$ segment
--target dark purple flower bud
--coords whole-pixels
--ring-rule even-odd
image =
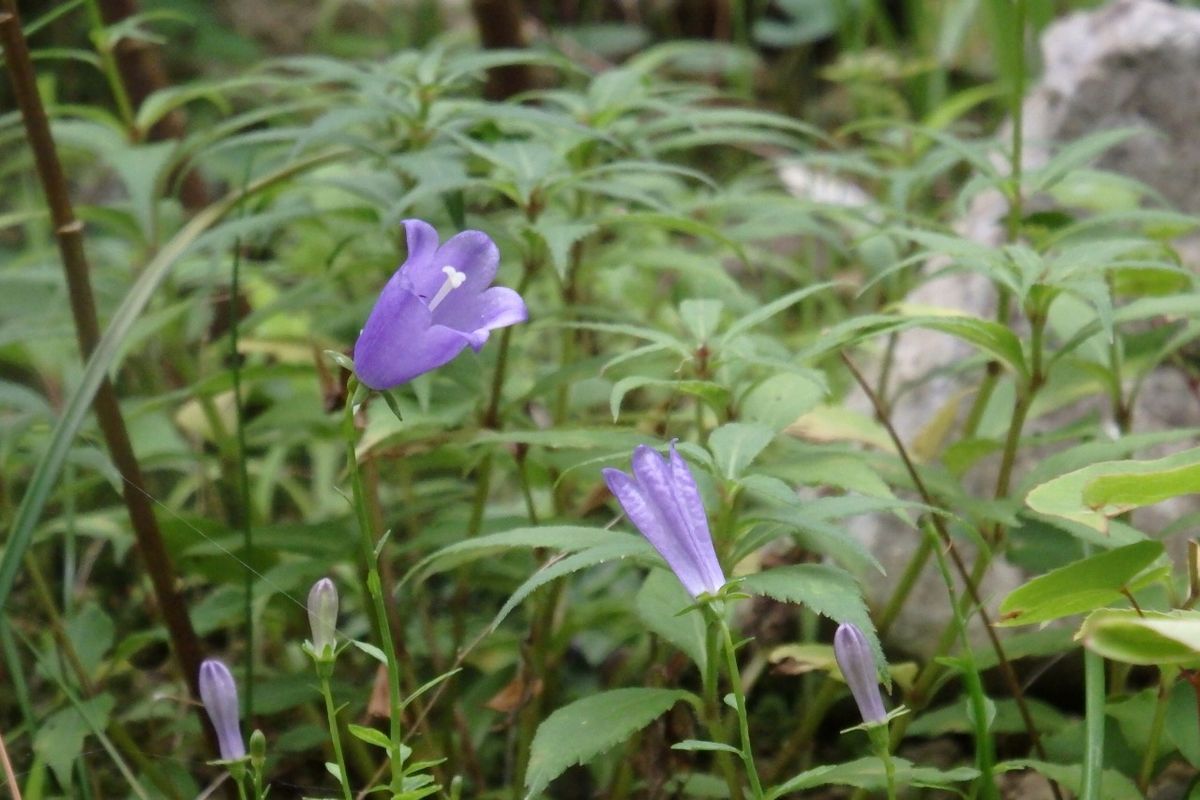
[[[878,676],[871,647],[862,631],[852,623],[841,623],[837,629],[834,639],[834,654],[839,667],[849,687],[865,723],[879,723],[885,721],[886,715],[879,687]]]
[[[312,636],[312,648],[318,656],[324,656],[328,647],[330,654],[336,647],[336,630],[339,602],[337,588],[329,578],[323,578],[313,585],[308,596],[307,610]]]
[[[239,722],[239,704],[236,684],[230,671],[220,660],[208,659],[202,663],[199,674],[199,690],[201,699],[216,732],[222,759],[227,760],[235,760],[244,757],[246,753]]]
[[[527,309],[521,297],[509,287],[489,287],[498,269],[499,253],[493,241],[483,232],[472,230],[461,232],[439,246],[437,230],[421,220],[405,220],[409,256],[385,286],[356,343],[354,353],[355,370],[362,383],[375,390],[391,389],[453,360],[468,344],[477,352],[487,340],[491,330],[527,320]]]
[[[637,446],[632,457],[632,475],[610,468],[602,471],[607,484],[632,522],[662,556],[693,598],[705,592],[716,593],[725,585],[725,577],[716,556],[704,507],[694,479],[685,461],[678,455],[672,442],[668,459],[664,459],[653,449],[645,445]]]

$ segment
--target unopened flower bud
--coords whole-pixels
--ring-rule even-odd
[[[323,578],[314,584],[308,596],[307,609],[312,635],[312,646],[317,657],[330,658],[336,646],[336,633],[339,599],[335,584],[328,578]]]
[[[215,659],[208,659],[202,663],[198,678],[200,696],[217,736],[222,760],[234,760],[243,758],[246,754],[239,723],[239,704],[236,684],[232,675],[224,663]]]
[[[883,723],[886,717],[878,681],[878,675],[870,646],[863,632],[854,623],[842,623],[837,629],[834,639],[834,654],[839,667],[849,687],[865,724]]]
[[[251,735],[249,741],[250,762],[253,769],[260,773],[265,763],[267,742],[265,736],[260,729],[255,729]]]

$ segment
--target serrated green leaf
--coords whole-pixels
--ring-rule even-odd
[[[741,590],[786,602],[803,604],[813,611],[839,623],[848,622],[858,626],[867,638],[879,667],[886,671],[887,664],[858,583],[849,573],[832,565],[818,564],[799,564],[773,568],[745,577],[738,585]]]
[[[535,798],[557,777],[572,765],[585,763],[614,746],[627,740],[629,736],[647,725],[680,701],[691,697],[686,691],[651,688],[625,688],[598,693],[574,702],[553,712],[539,726],[531,746],[526,778],[526,799]]]
[[[610,541],[550,562],[535,572],[513,593],[490,623],[489,630],[495,631],[506,617],[535,590],[548,583],[577,571],[609,561],[639,556],[654,557],[655,553],[647,541],[640,536],[631,536],[613,532]]]

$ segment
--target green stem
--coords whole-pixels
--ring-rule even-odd
[[[342,747],[336,707],[333,700],[330,679],[328,673],[332,665],[318,664],[318,670],[321,674],[321,690],[324,700],[331,741],[341,778],[340,782],[345,800],[353,800],[353,794],[350,788],[348,775]]]
[[[140,135],[135,124],[135,117],[131,101],[118,68],[106,25],[95,0],[87,0],[86,6],[89,23],[92,27],[91,36],[101,62],[102,70],[108,83],[121,120],[132,142],[137,141]]]
[[[1019,237],[1023,213],[1022,183],[1023,163],[1023,99],[1025,79],[1025,56],[1026,0],[1015,0],[1014,4],[1015,16],[1013,49],[1017,60],[1010,97],[1010,112],[1012,123],[1010,188],[1008,224],[1008,240],[1015,243]]]
[[[713,741],[723,742],[726,734],[721,723],[722,717],[719,689],[719,650],[721,646],[716,625],[710,617],[706,630],[706,655],[702,679],[704,693],[706,723],[709,729],[709,734]],[[743,794],[741,785],[738,781],[728,752],[716,752],[716,758],[729,791],[730,800],[742,800]]]
[[[741,740],[741,754],[750,783],[754,799],[761,800],[764,795],[754,760],[750,739],[748,715],[746,709],[746,703],[731,630],[722,615],[720,621],[723,639],[728,677],[735,702]]]
[[[1160,668],[1160,676],[1154,715],[1151,726],[1146,747],[1140,767],[1137,780],[1137,786],[1142,793],[1146,794],[1151,780],[1154,766],[1158,755],[1161,738],[1165,728],[1166,715],[1170,693],[1169,689],[1171,684]]]
[[[994,775],[994,759],[993,744],[988,727],[987,702],[968,638],[966,620],[954,591],[953,579],[945,556],[941,548],[935,545],[934,550],[939,571],[945,584],[953,614],[954,627],[962,644],[962,655],[960,659],[960,670],[970,703],[973,720],[976,755],[976,766],[980,774],[979,780],[984,797],[990,800],[1000,800]],[[936,542],[939,534],[928,523],[925,529],[927,537]]]
[[[868,735],[884,768],[886,784],[886,789],[888,800],[896,800],[896,782],[895,765],[890,748],[890,739],[886,722],[871,726],[867,729]]]
[[[400,673],[385,605],[375,550],[375,538],[366,502],[364,488],[356,452],[357,432],[355,427],[353,399],[356,395],[357,381],[352,378],[348,387],[348,395],[343,418],[343,429],[353,502],[360,530],[360,556],[366,571],[367,590],[373,602],[375,622],[387,663],[389,698],[389,735],[391,746],[390,768],[391,772],[391,790],[398,793],[402,790],[403,774],[401,719],[401,703],[399,683]]]
[[[1085,719],[1086,739],[1080,800],[1099,800],[1101,796],[1102,774],[1104,755],[1105,711],[1105,666],[1103,657],[1085,647],[1084,654],[1085,688]]]
[[[231,279],[231,295],[229,304],[230,334],[230,365],[235,413],[235,420],[240,513],[234,517],[241,520],[244,564],[243,575],[244,604],[243,609],[246,643],[244,671],[245,675],[245,715],[252,720],[254,713],[254,672],[255,638],[253,604],[254,576],[253,527],[247,460],[247,452],[242,397],[241,368],[239,348],[239,314],[241,243],[240,238],[235,240]]]

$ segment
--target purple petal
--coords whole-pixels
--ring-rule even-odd
[[[835,658],[865,722],[874,723],[882,722],[886,716],[878,683],[878,675],[870,646],[861,630],[852,623],[842,623],[835,632],[834,647]]]
[[[237,687],[232,675],[224,663],[215,659],[207,659],[201,665],[198,680],[200,696],[217,736],[222,759],[233,760],[245,756],[245,748],[240,728]]]
[[[672,440],[669,452],[669,461],[674,491],[682,517],[689,530],[689,541],[693,546],[695,558],[705,579],[707,590],[715,593],[725,584],[726,580],[716,555],[702,499],[693,476],[687,464],[677,452]]]
[[[446,241],[435,253],[432,261],[439,273],[443,266],[451,266],[467,275],[466,280],[456,293],[461,291],[465,296],[474,296],[479,294],[490,285],[496,274],[499,262],[499,252],[497,246],[485,233],[475,230],[468,230],[460,233]]]
[[[475,296],[458,296],[458,292],[465,291],[465,286],[449,294],[433,313],[434,324],[444,325],[466,334],[472,347],[478,350],[487,339],[490,330],[525,321],[528,316],[525,303],[517,292],[506,287],[493,287]]]
[[[692,567],[690,557],[676,535],[663,525],[663,521],[634,478],[617,469],[608,468],[602,471],[606,482],[631,521],[664,559],[690,594],[695,597],[705,590],[700,576]]]
[[[436,229],[424,221],[416,219],[410,219],[403,222],[406,232],[408,255],[392,280],[402,280],[410,290],[427,301],[434,296],[445,280],[445,276],[441,270],[443,264],[436,261],[434,257],[438,249],[439,237]]]
[[[355,370],[361,382],[373,389],[386,390],[404,383],[453,359],[470,342],[463,333],[440,325],[432,325],[430,312],[421,299],[409,291],[393,286],[390,282],[368,318],[354,349]]]
[[[654,449],[643,445],[635,449],[632,460],[634,478],[650,512],[666,535],[667,543],[661,547],[652,540],[686,588],[694,597],[706,591],[715,592],[722,584],[713,585],[707,568],[702,562],[694,535],[685,520],[674,492],[672,476],[669,466]]]

